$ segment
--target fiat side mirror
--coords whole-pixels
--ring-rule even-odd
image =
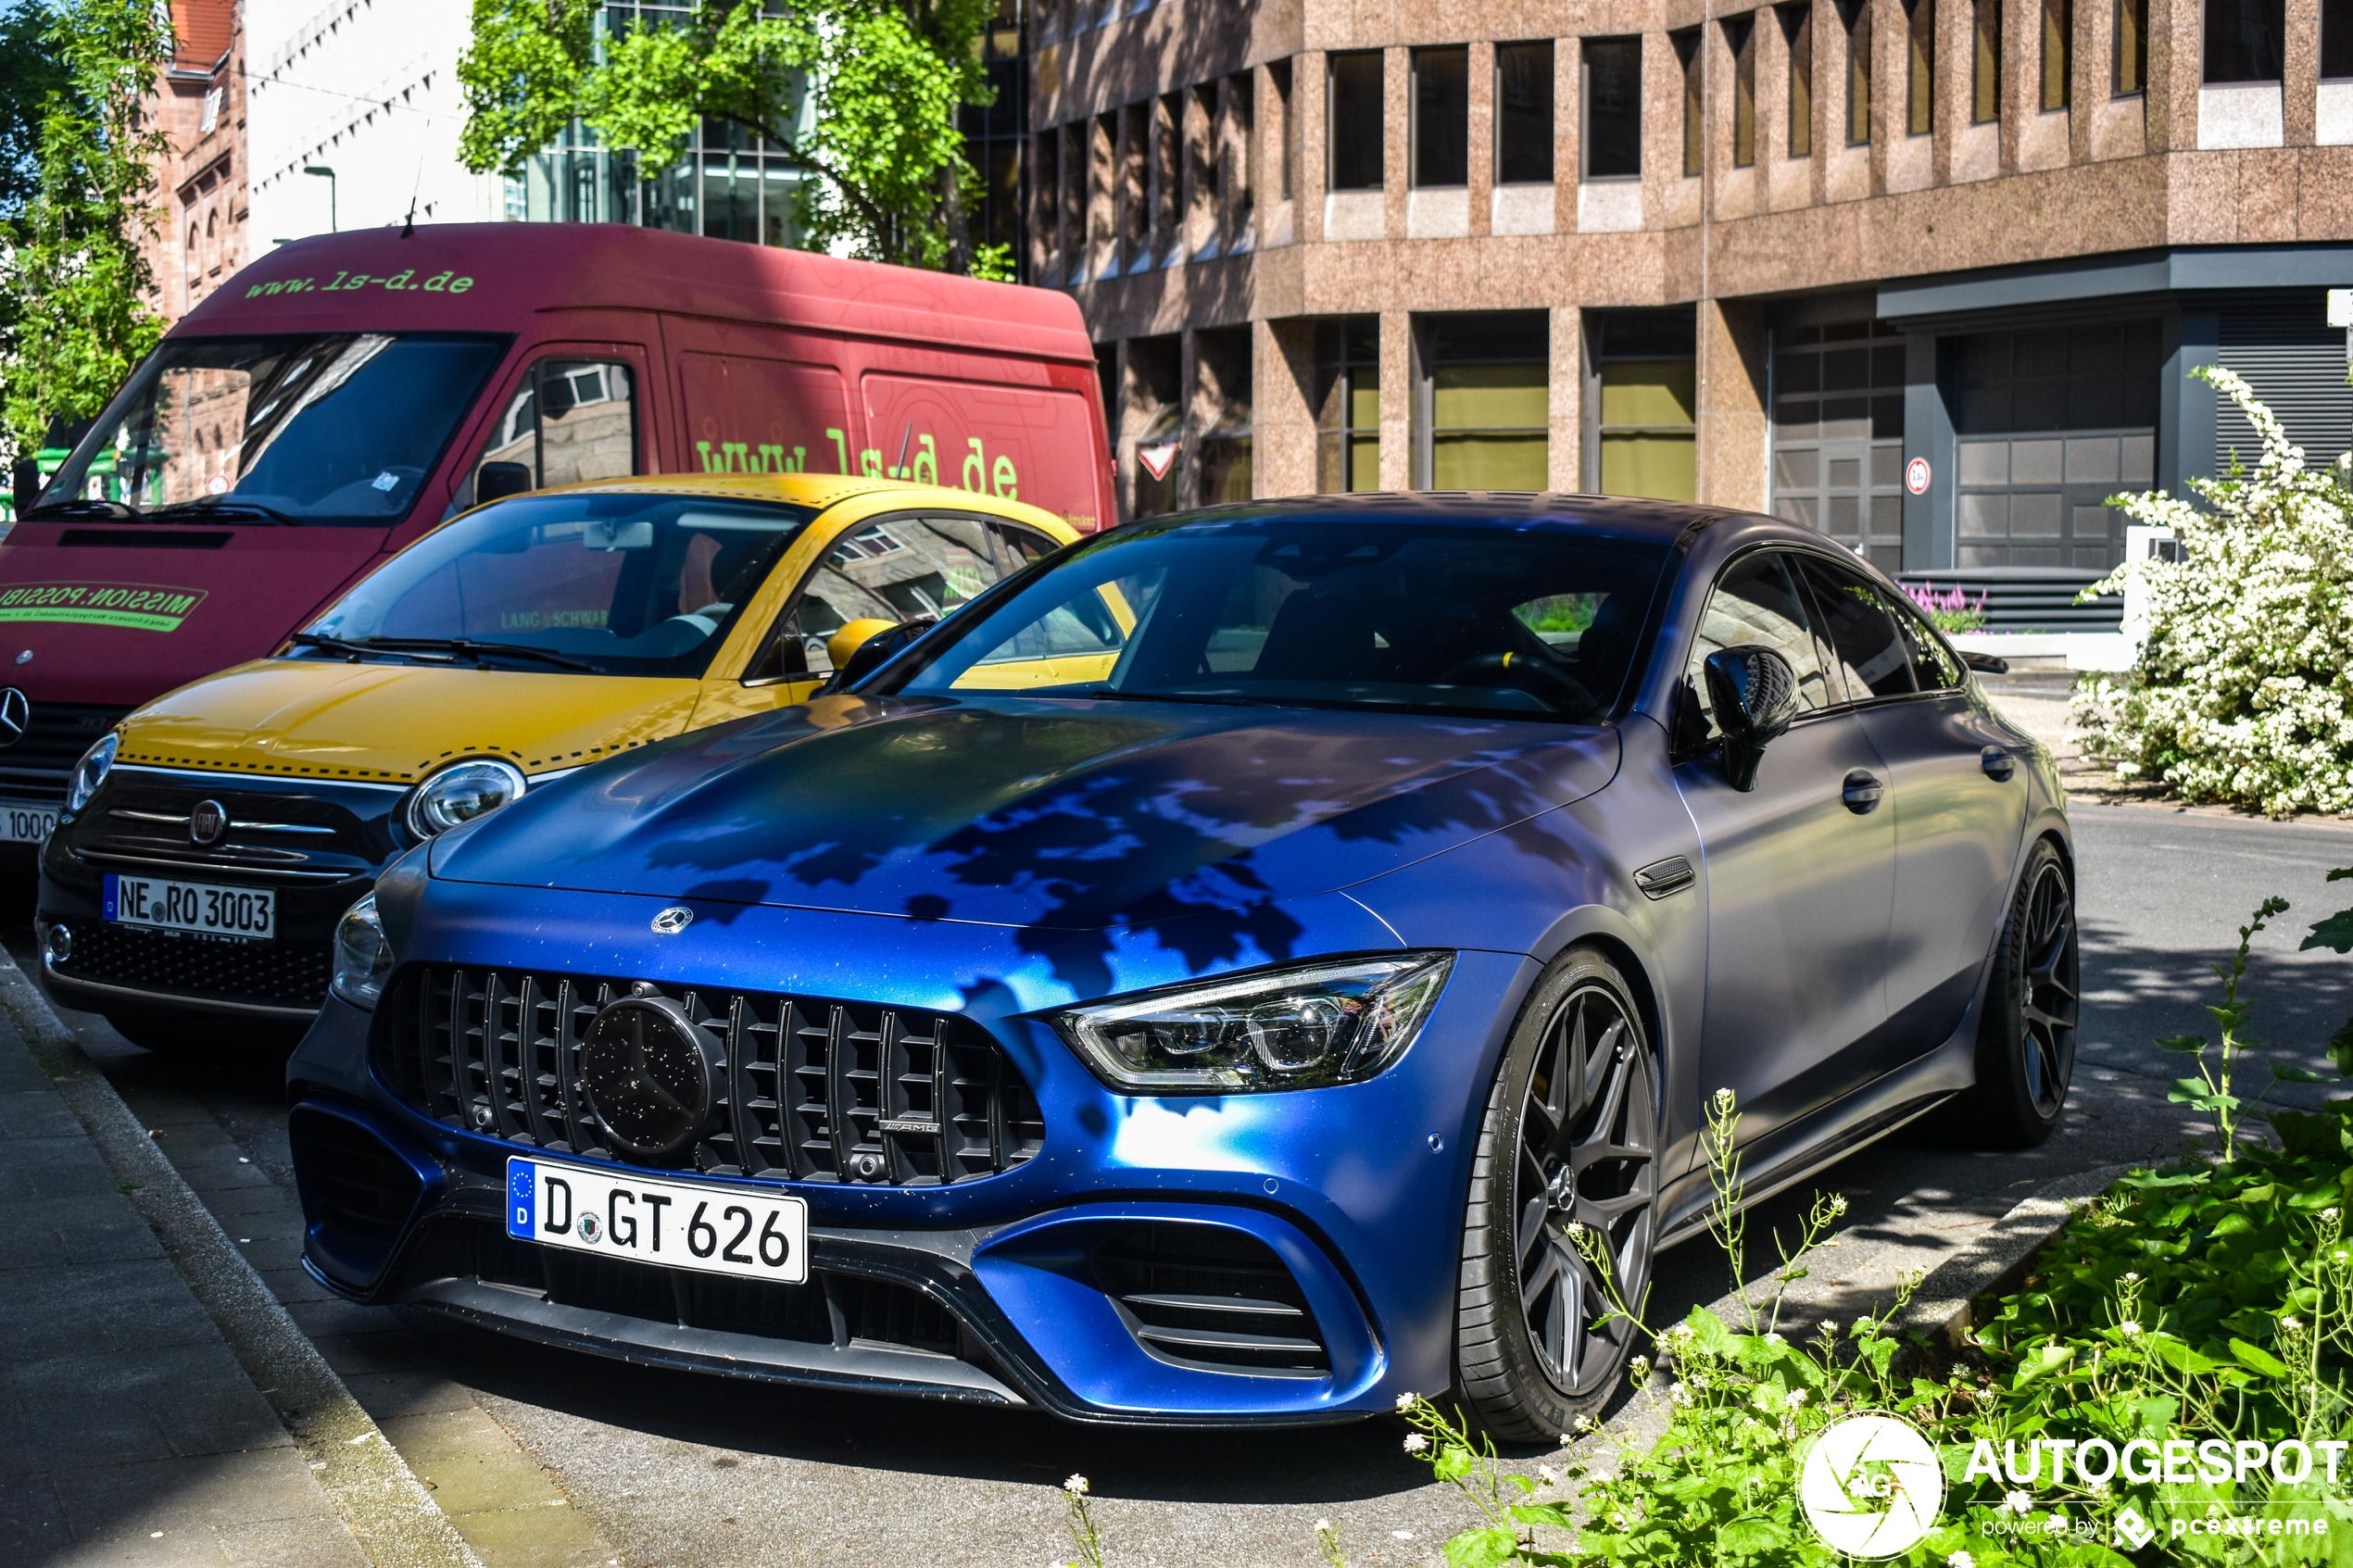
[[[848,622],[827,641],[828,655],[835,664],[836,673],[824,688],[826,692],[839,691],[856,684],[936,624],[937,617],[921,616],[897,623],[863,619]]]
[[[474,492],[475,505],[482,505],[528,492],[534,488],[532,470],[526,464],[510,461],[490,461],[482,464],[476,473]]]
[[[1787,732],[1798,709],[1797,681],[1793,668],[1781,654],[1765,646],[1744,645],[1721,649],[1706,657],[1703,668],[1717,724],[1722,732],[1727,779],[1737,791],[1753,790],[1757,768],[1766,746]]]

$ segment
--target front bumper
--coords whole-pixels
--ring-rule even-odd
[[[1462,1207],[1484,1089],[1533,964],[1516,955],[1466,952],[1416,1046],[1380,1078],[1339,1089],[1214,1098],[1155,1098],[1113,1095],[1040,1023],[1020,981],[1000,996],[947,982],[946,995],[991,1033],[1036,1091],[1048,1132],[1039,1153],[1003,1173],[942,1186],[765,1181],[809,1201],[811,1285],[797,1288],[675,1271],[508,1239],[503,1223],[507,1158],[566,1159],[421,1113],[370,1067],[371,1016],[331,999],[289,1067],[294,1144],[308,1220],[306,1264],[326,1286],[358,1301],[396,1303],[525,1338],[643,1363],[774,1381],[1042,1409],[1082,1421],[1222,1425],[1327,1422],[1373,1413],[1449,1383]],[[943,1007],[938,989],[909,977],[965,973],[1014,932],[736,907],[726,948],[746,957],[820,973],[850,956],[895,1005]],[[599,947],[635,944],[657,901],[600,897],[613,941],[580,934],[579,900],[502,888],[496,935],[437,942],[436,961],[470,963],[527,931],[543,952],[561,918],[569,959],[592,973],[659,972],[676,984],[724,984],[734,977],[683,965],[675,946],[660,972]],[[1193,1341],[1152,1315],[1168,1290],[1221,1271],[1262,1279],[1312,1322],[1320,1364],[1237,1364],[1251,1336],[1218,1328]],[[1333,900],[1322,951],[1393,946],[1347,900]],[[490,892],[434,885],[434,901],[473,902]]]

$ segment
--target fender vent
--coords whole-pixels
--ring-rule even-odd
[[[1093,1261],[1099,1283],[1142,1348],[1158,1360],[1199,1370],[1288,1377],[1326,1376],[1331,1368],[1321,1333],[1298,1282],[1270,1247],[1245,1232],[1212,1224],[1154,1223],[1122,1231],[1096,1248]]]

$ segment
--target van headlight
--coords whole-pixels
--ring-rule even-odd
[[[513,801],[526,792],[526,780],[518,768],[496,759],[477,759],[455,764],[432,776],[412,795],[405,815],[408,827],[421,839],[429,839]]]
[[[1380,958],[1318,963],[1068,1010],[1054,1022],[1101,1077],[1122,1089],[1184,1093],[1298,1089],[1362,1081],[1387,1068],[1409,1047],[1442,988],[1455,956],[1450,952],[1419,952]]]
[[[77,813],[86,806],[110,772],[120,746],[120,733],[109,733],[91,746],[77,763],[69,780],[65,810],[69,814]]]
[[[336,997],[356,1007],[372,1011],[394,964],[393,952],[384,935],[373,892],[355,903],[340,919],[335,929],[331,989]]]

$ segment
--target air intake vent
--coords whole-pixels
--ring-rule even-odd
[[[252,1004],[314,1010],[325,1001],[333,958],[325,945],[287,942],[233,943],[141,931],[101,921],[74,921],[71,957],[54,968],[64,977],[172,996],[179,995]]]
[[[723,1060],[717,1127],[664,1168],[883,1185],[944,1185],[999,1173],[1032,1158],[1043,1145],[1043,1119],[1031,1088],[986,1032],[955,1015],[907,1011],[845,1001],[640,984],[637,994],[666,997],[721,1043]],[[634,989],[631,981],[433,966],[405,970],[377,1014],[375,1049],[378,1074],[414,1107],[448,1125],[554,1151],[610,1157],[611,1150],[581,1090],[581,1037],[600,1009]]]
[[[416,1172],[374,1136],[343,1117],[297,1109],[290,1118],[289,1130],[313,1221],[358,1240],[380,1246],[390,1245],[415,1206],[422,1186]]]
[[[1267,1245],[1246,1233],[1216,1225],[1160,1223],[1123,1231],[1097,1248],[1094,1257],[1098,1281],[1143,1349],[1159,1360],[1202,1370],[1290,1377],[1326,1376],[1331,1365],[1319,1330],[1295,1277]]]

